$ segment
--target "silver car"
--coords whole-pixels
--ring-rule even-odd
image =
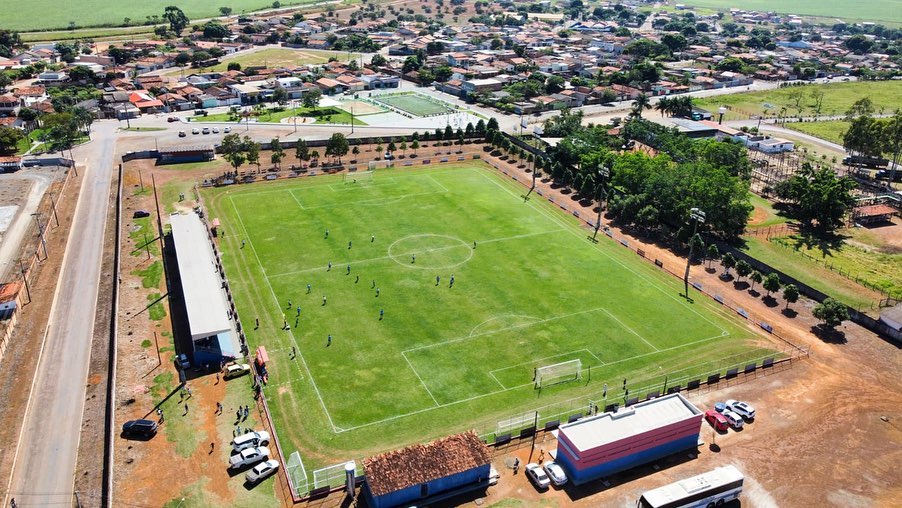
[[[550,485],[550,479],[539,465],[534,463],[526,464],[525,471],[527,476],[532,483],[540,490],[546,490]]]
[[[269,458],[270,453],[267,447],[261,446],[262,447],[248,448],[243,450],[229,458],[229,468],[236,469],[246,466],[258,463]]]
[[[738,414],[744,418],[749,419],[754,419],[756,413],[754,408],[749,404],[741,401],[731,400],[726,400],[726,407],[731,410]]]
[[[552,461],[545,463],[543,467],[547,475],[555,486],[559,487],[567,483],[568,479],[561,466]]]

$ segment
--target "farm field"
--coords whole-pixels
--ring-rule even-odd
[[[61,2],[54,0],[33,0],[27,3],[28,9],[18,8],[24,3],[18,0],[0,0],[0,7],[3,13],[2,28],[24,31],[66,28],[72,22],[78,27],[113,25],[121,25],[126,17],[130,18],[134,24],[142,22],[149,16],[161,16],[166,6],[173,4],[170,0],[149,0],[135,4],[123,2],[113,2],[97,0],[69,0]],[[191,20],[220,16],[219,7],[225,5],[220,0],[194,0],[177,4]],[[233,9],[233,14],[271,8],[273,3],[265,0],[232,0],[226,3]],[[315,3],[315,0],[286,0],[279,3],[284,7]],[[36,16],[36,11],[42,14]]]
[[[849,122],[836,120],[838,121],[809,122],[801,123],[787,123],[785,127],[795,130],[841,145],[843,144],[843,136],[850,126]]]
[[[741,2],[734,0],[681,0],[677,2],[690,6],[697,6],[728,11],[731,8],[769,12],[774,12],[826,18],[842,18],[845,22],[858,21],[868,21],[902,23],[902,14],[897,0],[870,0],[866,2],[823,2],[816,0],[798,0],[791,2],[787,2],[779,0],[749,0]]]
[[[764,115],[774,117],[779,114],[782,107],[787,107],[786,116],[798,114],[789,96],[793,91],[802,90],[805,95],[802,112],[803,116],[813,116],[811,93],[815,90],[822,90],[825,94],[821,112],[822,116],[844,115],[848,108],[858,99],[868,97],[872,100],[875,108],[878,112],[882,107],[888,114],[898,107],[898,99],[902,92],[902,81],[889,81],[859,82],[846,82],[806,85],[799,87],[787,87],[770,90],[717,96],[696,101],[696,105],[714,112],[720,105],[736,108],[753,115]],[[742,119],[748,118],[743,115]]]
[[[499,424],[539,409],[539,425],[585,411],[588,403],[623,402],[622,379],[627,378],[630,398],[648,393],[776,354],[759,335],[728,317],[733,315],[705,297],[686,303],[679,281],[606,238],[593,245],[575,219],[542,200],[522,201],[522,189],[478,162],[379,171],[368,183],[346,183],[341,175],[203,190],[209,216],[219,218],[226,233],[220,245],[238,313],[242,316],[251,351],[263,344],[269,353],[267,397],[286,455],[299,449],[308,469],[475,427],[485,437],[518,428]],[[581,379],[535,390],[533,380],[535,367],[579,359],[582,364]]]
[[[360,54],[336,51],[285,48],[279,47],[248,51],[223,57],[219,64],[203,69],[213,71],[226,71],[229,63],[237,62],[244,68],[251,66],[282,67],[292,67],[311,64],[325,64],[333,57],[345,62],[360,58]]]
[[[413,93],[401,93],[397,94],[388,94],[370,97],[374,100],[419,117],[451,113],[455,111],[453,107],[436,99],[429,98],[419,94]]]

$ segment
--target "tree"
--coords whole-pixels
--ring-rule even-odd
[[[191,57],[188,52],[182,51],[175,56],[174,61],[178,66],[183,66],[189,63],[191,59]]]
[[[751,289],[754,289],[755,285],[760,283],[764,280],[764,276],[759,271],[755,270],[750,274],[750,279],[752,283]]]
[[[254,141],[246,135],[242,141],[242,146],[246,159],[248,163],[257,165],[258,173],[260,169],[260,162],[259,158],[260,152],[260,144]]]
[[[476,135],[481,137],[485,134],[486,130],[486,124],[484,120],[480,119],[475,126],[474,131]]]
[[[786,307],[788,310],[789,304],[797,302],[800,296],[800,292],[798,288],[793,284],[787,284],[783,289],[783,297],[786,302]]]
[[[680,51],[685,48],[688,44],[687,40],[683,35],[669,34],[669,33],[664,35],[661,39],[661,43],[669,49],[671,53],[675,53]]]
[[[278,169],[285,155],[279,139],[280,138],[276,137],[271,140],[271,161]]]
[[[359,146],[358,145],[354,145],[351,151],[354,157],[354,161],[352,161],[352,162],[356,161],[356,159],[360,152]]]
[[[764,279],[763,286],[767,293],[768,298],[772,292],[776,292],[780,290],[782,286],[782,284],[779,279],[779,276],[775,273],[769,273]]]
[[[400,145],[400,149],[402,152],[402,154],[406,154],[406,150],[408,149],[408,145],[407,145],[406,141],[402,141]]]
[[[659,99],[658,103],[653,107],[660,112],[662,117],[666,114],[672,114],[672,107],[673,103],[672,99],[665,96]]]
[[[747,261],[743,260],[739,260],[736,264],[735,268],[738,276],[740,279],[745,277],[749,275],[752,271],[752,267]]]
[[[823,90],[819,89],[812,89],[811,97],[814,102],[812,106],[812,110],[814,113],[816,119],[818,118],[821,112],[823,106],[823,102],[826,94]]]
[[[184,13],[179,7],[170,5],[165,8],[162,18],[169,22],[170,28],[176,35],[180,36],[183,30],[189,25],[190,21]]]
[[[718,248],[716,244],[712,243],[707,247],[706,253],[709,263],[709,268],[711,268],[714,260],[720,259],[720,253]]]
[[[822,303],[816,306],[813,310],[814,317],[820,320],[826,328],[833,329],[844,321],[849,319],[848,309],[846,305],[832,298],[826,298]]]
[[[231,15],[233,8],[224,6],[219,8],[219,11],[222,16],[227,16]]]
[[[214,21],[210,21],[205,24],[203,28],[203,34],[204,38],[209,39],[222,39],[228,37],[231,33],[229,29],[223,25]]]
[[[649,109],[653,106],[651,106],[649,97],[643,92],[638,95],[634,101],[631,109],[630,116],[635,117],[641,118],[642,113],[645,109]]]
[[[229,62],[227,65],[227,70],[230,71],[241,71],[241,64],[238,62]]]
[[[441,139],[448,141],[452,140],[454,135],[454,132],[450,125],[447,125],[444,131],[443,138]]]
[[[296,156],[299,161],[307,162],[311,160],[311,153],[305,141],[303,140],[299,140],[296,149]]]
[[[382,55],[377,53],[373,57],[371,61],[371,65],[375,67],[381,67],[385,66],[388,62],[386,58]]]
[[[489,120],[486,127],[488,131],[489,130],[499,131],[500,130],[498,122],[496,118],[493,117],[489,119]]]
[[[327,156],[333,156],[338,158],[338,163],[341,164],[341,157],[347,154],[349,150],[349,143],[345,136],[341,133],[335,132],[330,138],[327,145],[326,152],[325,152]]]
[[[18,144],[25,136],[23,132],[19,129],[4,126],[0,126],[0,154],[5,155],[11,155],[16,153]]]
[[[697,233],[690,238],[689,243],[690,249],[694,254],[696,256],[700,254],[704,257],[705,248],[704,241],[701,236],[701,235]],[[589,176],[594,176],[593,174]]]
[[[243,144],[238,134],[228,134],[222,138],[221,148],[223,156],[235,170],[237,172],[238,168],[247,161],[244,151]]]
[[[306,92],[303,96],[302,100],[304,108],[314,108],[318,106],[322,93],[319,89],[313,89]]]
[[[563,90],[565,85],[565,81],[563,77],[556,75],[552,75],[546,80],[545,89],[547,94],[554,94],[559,92]]]
[[[286,90],[280,86],[276,86],[273,92],[272,96],[272,100],[281,106],[283,106],[289,102],[289,96]]]
[[[392,154],[396,151],[397,147],[393,140],[390,140],[387,147],[387,151]]]
[[[809,163],[805,163],[799,172],[776,186],[777,196],[793,203],[791,213],[808,227],[822,234],[831,233],[844,224],[843,220],[846,212],[856,201],[850,192],[857,186],[851,178],[838,178],[832,168],[826,167],[815,170]]]
[[[725,276],[729,276],[729,272],[731,268],[735,267],[737,262],[734,256],[728,251],[722,258],[721,262],[725,269],[724,274]]]

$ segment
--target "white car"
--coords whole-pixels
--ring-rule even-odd
[[[219,128],[217,127],[213,127],[212,130],[213,133],[219,133]]]
[[[730,410],[725,410],[722,414],[727,420],[731,426],[735,429],[742,429],[744,421],[741,416],[734,412]]]
[[[229,468],[233,469],[237,469],[247,465],[251,465],[269,458],[269,451],[267,447],[261,446],[262,447],[249,448],[245,449],[229,458]]]
[[[192,130],[192,134],[196,135],[200,133],[200,130],[197,128],[193,128]]]
[[[234,451],[238,452],[247,448],[263,446],[267,446],[270,441],[270,437],[267,431],[253,431],[248,433],[235,437],[231,443]]]
[[[223,130],[224,133],[230,133],[231,131],[231,127],[225,127]]]
[[[749,419],[754,419],[756,413],[754,407],[747,403],[741,401],[731,400],[726,400],[726,407],[731,410],[737,413],[744,418]]]
[[[552,461],[550,461],[544,464],[544,470],[551,481],[555,486],[559,487],[567,483],[568,479],[561,466]]]
[[[250,366],[246,364],[231,364],[226,366],[225,371],[223,375],[224,379],[230,379],[235,377],[239,377],[250,372]]]
[[[246,474],[246,478],[247,482],[254,484],[274,473],[278,469],[279,465],[278,461],[274,460],[268,460],[255,466],[249,471]]]
[[[535,463],[526,464],[525,471],[527,476],[537,489],[542,490],[547,489],[551,483],[550,479],[539,465]]]

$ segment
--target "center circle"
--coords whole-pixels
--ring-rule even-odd
[[[470,245],[458,238],[450,236],[437,234],[418,234],[401,238],[390,245],[388,249],[388,254],[391,259],[402,266],[417,269],[448,269],[462,265],[472,258],[474,249]]]

